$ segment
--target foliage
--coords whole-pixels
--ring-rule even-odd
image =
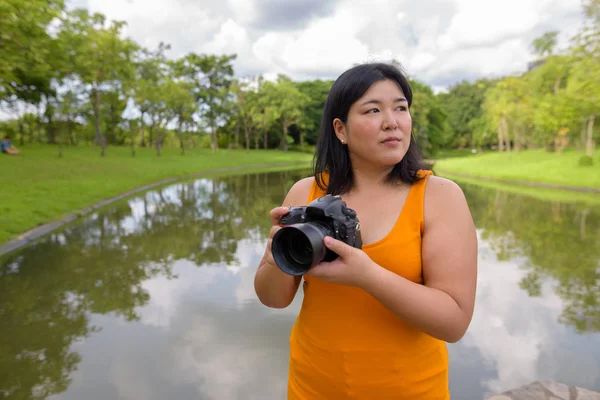
[[[32,143],[60,144],[59,155],[63,154],[63,146],[92,143],[102,148],[100,155],[105,155],[107,145],[127,145],[133,157],[139,147],[154,147],[159,157],[164,146],[177,146],[185,155],[185,149],[204,146],[208,135],[213,152],[220,148],[304,149],[317,142],[323,106],[333,82],[329,80],[294,81],[282,74],[270,82],[262,76],[235,76],[236,53],[220,55],[188,53],[176,58],[169,56],[170,45],[162,42],[154,49],[147,48],[124,36],[126,22],[108,20],[104,15],[81,9],[67,11],[63,0],[5,0],[0,6],[0,50],[4,56],[0,63],[0,101],[14,119],[0,123],[0,128],[22,146]],[[566,49],[557,49],[560,32],[550,30],[531,42],[533,63],[522,62],[526,72],[492,79],[482,78],[472,82],[462,81],[437,94],[425,83],[413,77],[414,100],[412,111],[414,126],[413,133],[423,154],[430,159],[443,149],[477,149],[507,151],[541,148],[561,154],[566,148],[575,147],[592,157],[600,131],[595,121],[600,109],[600,0],[585,0],[582,5],[586,20]]]

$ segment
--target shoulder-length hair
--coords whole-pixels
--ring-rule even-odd
[[[332,86],[325,103],[321,121],[320,132],[313,160],[313,172],[318,186],[329,194],[337,195],[346,193],[353,187],[354,179],[351,162],[347,148],[338,141],[333,127],[333,120],[338,118],[345,124],[351,107],[375,82],[389,79],[394,81],[398,84],[407,100],[409,109],[412,103],[413,94],[408,80],[399,69],[392,65],[384,63],[366,63],[351,68],[338,77]],[[395,165],[387,177],[385,182],[392,183],[405,182],[411,184],[419,180],[418,171],[425,168],[416,142],[411,131],[408,151],[400,162]]]

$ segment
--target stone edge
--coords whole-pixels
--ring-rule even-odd
[[[245,169],[298,166],[299,167],[307,163],[301,162],[293,162],[289,163],[256,164],[202,171],[178,177],[168,178],[136,188],[121,194],[101,201],[83,209],[74,212],[54,221],[38,226],[19,235],[14,239],[0,246],[0,257],[15,251],[62,227],[103,207],[113,203],[156,187],[171,183],[185,180],[191,178],[225,172],[231,172]]]

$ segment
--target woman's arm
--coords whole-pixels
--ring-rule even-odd
[[[409,280],[378,265],[364,252],[332,238],[326,238],[325,245],[341,257],[331,262],[324,262],[308,271],[308,275],[333,283],[360,287],[369,293],[400,318],[420,330],[436,338],[449,342],[456,342],[462,338],[470,324],[474,307],[477,273],[477,241],[475,227],[465,198],[460,188],[453,182],[432,176],[428,180],[425,197],[425,216],[422,246],[422,265],[424,284],[419,284]]]
[[[456,342],[463,337],[471,321],[474,309],[477,275],[477,239],[474,223],[462,190],[454,182],[441,178],[432,176],[428,180],[425,197],[425,212],[424,231],[422,245],[423,285],[417,284],[381,267],[369,268],[370,273],[366,275],[362,287],[398,316],[422,331],[434,337],[449,342]]]
[[[302,278],[286,274],[278,268],[273,258],[271,248],[272,238],[277,230],[282,229],[278,225],[280,217],[286,213],[285,207],[291,206],[301,206],[305,205],[312,186],[313,178],[304,178],[293,185],[283,202],[281,207],[271,210],[270,216],[273,225],[269,233],[269,237],[264,255],[259,264],[255,277],[254,283],[255,291],[260,301],[265,305],[272,308],[285,308],[292,302],[296,294]]]

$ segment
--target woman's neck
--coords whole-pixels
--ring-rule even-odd
[[[388,175],[392,171],[393,167],[385,167],[370,165],[359,163],[356,166],[353,162],[353,171],[354,183],[352,191],[370,192],[376,189],[380,189],[385,186],[385,180]]]

